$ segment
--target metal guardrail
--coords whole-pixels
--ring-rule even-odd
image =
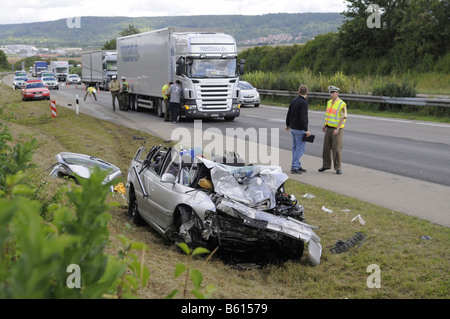
[[[407,105],[420,106],[429,106],[446,107],[450,107],[450,99],[431,98],[415,97],[416,98],[408,97],[399,97],[377,96],[367,95],[345,94],[339,94],[339,97],[344,100],[376,103],[395,104]],[[258,89],[258,91],[261,95],[294,97],[298,95],[297,91],[266,90]],[[330,99],[329,93],[317,92],[310,92],[308,95],[309,98],[317,98]]]

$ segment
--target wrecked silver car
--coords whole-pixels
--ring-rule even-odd
[[[76,182],[78,177],[86,179],[90,177],[93,168],[98,167],[102,170],[108,170],[110,171],[104,180],[103,184],[113,180],[122,175],[120,169],[114,165],[98,158],[83,154],[66,152],[62,152],[55,155],[57,162],[48,169],[52,168],[50,175],[54,177],[66,177],[73,178]]]
[[[236,262],[248,262],[250,256],[266,257],[274,254],[278,260],[298,260],[303,256],[304,243],[308,243],[309,256],[313,265],[319,264],[322,250],[319,237],[314,233],[313,227],[304,222],[303,208],[293,196],[285,193],[284,184],[288,177],[278,166],[246,165],[236,158],[216,157],[211,160],[204,158],[193,150],[186,150],[175,147],[153,146],[148,153],[143,146],[137,152],[131,163],[126,184],[126,196],[128,203],[128,213],[132,221],[139,225],[148,224],[162,235],[176,242],[182,241],[191,246],[201,246],[213,251],[216,247]]]

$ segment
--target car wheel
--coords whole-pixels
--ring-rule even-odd
[[[224,117],[224,120],[227,121],[234,121],[235,117]]]
[[[259,107],[261,105],[259,104],[254,104],[254,107]]]
[[[130,192],[130,202],[128,208],[128,214],[130,219],[134,224],[138,226],[142,226],[145,225],[145,221],[142,218],[139,212],[138,207],[137,199],[136,197],[133,189],[131,189]]]

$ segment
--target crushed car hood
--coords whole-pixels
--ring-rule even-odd
[[[322,247],[320,244],[320,239],[312,229],[317,228],[289,216],[280,216],[269,212],[277,206],[276,196],[277,190],[285,183],[288,177],[279,166],[252,165],[248,166],[230,166],[208,160],[202,157],[196,157],[211,171],[211,178],[215,193],[224,196],[217,204],[216,209],[231,216],[243,219],[244,223],[250,224],[259,228],[271,230],[271,231],[302,240],[309,243],[308,248],[311,262],[314,266],[319,264],[322,251]]]
[[[239,167],[225,165],[203,158],[199,158],[210,170],[215,192],[222,195],[251,207],[257,207],[270,209],[276,207],[275,195],[278,188],[283,185],[288,178],[286,174],[282,172],[281,167],[260,165],[250,166],[237,166]]]

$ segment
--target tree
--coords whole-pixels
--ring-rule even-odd
[[[119,34],[121,37],[139,33],[142,32],[133,25],[129,24],[128,27],[124,28]],[[112,40],[106,42],[102,49],[105,50],[116,50],[116,39],[112,39]]]
[[[0,69],[2,70],[6,70],[10,69],[10,64],[8,62],[6,54],[5,55],[4,51],[0,50]]]

